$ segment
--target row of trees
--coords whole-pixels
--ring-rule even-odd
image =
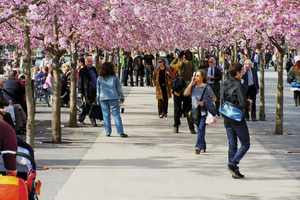
[[[76,78],[75,74],[76,68],[76,52],[83,48],[87,50],[96,49],[108,50],[114,48],[122,48],[129,50],[136,48],[147,50],[165,50],[177,48],[181,49],[199,47],[206,49],[213,48],[219,50],[225,47],[236,47],[240,45],[250,48],[257,48],[261,59],[263,50],[269,45],[275,46],[279,54],[277,98],[275,134],[283,134],[283,77],[282,68],[284,46],[298,46],[300,42],[300,15],[298,11],[300,7],[300,2],[296,0],[207,0],[200,1],[194,0],[180,0],[176,1],[168,0],[73,0],[7,0],[0,2],[0,43],[6,45],[17,45],[23,55],[25,66],[27,70],[26,83],[26,91],[28,111],[27,142],[33,147],[34,135],[34,108],[30,83],[30,61],[31,49],[38,48],[48,50],[53,58],[54,89],[53,116],[52,120],[53,142],[57,143],[61,142],[60,110],[60,85],[59,58],[68,51],[72,53],[70,121],[70,126],[77,126],[76,115]],[[264,120],[264,92],[262,87],[261,94],[260,117]],[[263,87],[263,68],[261,68],[261,84]]]

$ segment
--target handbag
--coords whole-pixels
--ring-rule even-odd
[[[229,121],[233,123],[240,123],[243,118],[244,112],[243,113],[243,108],[228,101],[225,101],[222,106],[220,110],[220,112],[223,118],[228,120]]]
[[[207,125],[212,124],[212,125],[217,123],[217,118],[214,116],[209,112],[208,111],[208,115],[206,117],[206,122],[205,122]]]
[[[100,119],[98,120],[103,120],[103,115],[102,110],[100,105],[93,104],[91,107],[89,114],[89,118]]]
[[[183,77],[179,76],[177,77],[173,80],[171,82],[170,86],[173,92],[176,92],[182,89],[183,89],[186,84],[185,79],[184,81]],[[184,73],[185,67],[185,63],[183,62],[182,70],[182,74]]]
[[[82,99],[78,98],[77,97],[76,106],[79,113],[82,113],[85,103]]]
[[[201,106],[199,105],[198,104],[197,108],[192,109],[188,112],[187,116],[188,120],[194,124],[198,125],[200,121],[201,117]],[[205,87],[199,101],[202,101],[203,96],[206,90],[207,85],[205,85]]]
[[[287,75],[287,81],[290,85],[294,80],[295,78],[294,73],[289,73],[291,74]]]

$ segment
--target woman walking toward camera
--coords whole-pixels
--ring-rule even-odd
[[[205,132],[206,122],[205,124],[207,113],[207,109],[205,108],[203,100],[208,99],[210,99],[214,102],[217,100],[215,95],[213,91],[209,85],[207,85],[207,74],[205,70],[201,69],[197,70],[194,77],[192,77],[191,82],[184,92],[184,95],[187,96],[191,94],[192,104],[192,109],[197,108],[200,104],[201,108],[201,116],[199,124],[196,124],[197,130],[197,139],[195,147],[195,153],[197,154],[206,152]],[[200,101],[202,95],[202,100]]]
[[[168,99],[172,97],[171,93],[170,84],[170,80],[172,80],[175,78],[170,68],[166,68],[165,63],[165,59],[161,57],[158,58],[158,63],[159,67],[155,69],[152,79],[152,83],[156,86],[156,98],[158,101],[158,113],[160,118],[167,117],[168,107]]]
[[[128,135],[124,133],[123,129],[122,120],[120,114],[120,110],[119,99],[122,104],[124,101],[124,97],[122,89],[121,84],[114,70],[114,64],[110,62],[106,62],[101,65],[100,69],[100,73],[97,82],[97,103],[101,105],[103,116],[104,124],[107,136],[111,136],[111,123],[110,114],[112,113],[114,119],[117,132],[121,137],[127,137]]]

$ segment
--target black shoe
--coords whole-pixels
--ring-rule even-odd
[[[252,122],[253,120],[254,122],[258,120],[256,118],[252,118]]]
[[[93,128],[94,127],[95,127],[99,126],[95,123],[92,123]]]
[[[217,116],[220,116],[220,112],[218,110],[217,112]]]
[[[243,176],[239,171],[239,169],[235,166],[228,164],[227,166],[227,170],[231,173],[233,178],[237,179],[244,178],[244,174]]]
[[[110,134],[105,135],[108,137],[109,137],[112,135]]]
[[[15,130],[15,133],[18,135],[26,135],[26,130],[18,129],[19,130]]]
[[[245,118],[246,121],[250,121],[250,119],[249,118]]]
[[[82,121],[78,120],[78,121],[80,124],[84,125],[86,124]]]
[[[124,133],[122,133],[121,132],[120,137],[128,137],[128,135]]]

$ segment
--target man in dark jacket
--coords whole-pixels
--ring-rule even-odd
[[[135,81],[135,85],[138,86],[138,82],[140,82],[140,85],[141,87],[145,85],[143,85],[144,80],[143,82],[144,70],[143,59],[140,55],[140,53],[141,52],[137,51],[137,56],[134,58],[133,63],[133,68],[135,71],[136,80]]]
[[[246,153],[250,147],[250,140],[248,127],[246,122],[244,118],[238,123],[234,123],[225,118],[224,119],[224,126],[225,126],[229,142],[228,158],[228,162],[227,169],[231,173],[233,178],[244,178],[244,176],[240,173],[238,165],[240,161]],[[240,63],[234,62],[229,66],[229,72],[230,78],[223,84],[221,92],[221,102],[229,101],[230,102],[241,107],[243,110],[251,105],[252,101],[246,99],[244,88],[240,81],[243,75],[243,67]],[[238,150],[237,138],[239,138],[241,146]]]
[[[130,85],[133,86],[134,86],[133,81],[133,69],[132,64],[133,60],[130,54],[132,53],[129,52],[128,51],[124,60],[125,66],[124,65],[125,73],[124,82],[124,86],[127,86],[128,76],[130,77]]]
[[[24,99],[25,89],[22,85],[18,79],[17,72],[18,71],[13,70],[11,71],[10,71],[8,75],[8,79],[5,82],[3,88],[3,95],[6,100],[9,101],[11,100],[13,105],[16,104],[20,104],[26,115],[27,111],[27,107],[26,102]]]
[[[79,71],[78,90],[78,97],[83,99],[85,101],[85,105],[82,112],[78,117],[78,121],[82,124],[86,124],[84,122],[86,116],[89,112],[95,100],[96,96],[96,92],[97,74],[96,68],[93,66],[93,62],[91,57],[87,57],[85,60],[86,65]],[[91,120],[93,127],[97,126],[96,122],[94,118],[90,118],[90,122]]]
[[[222,78],[222,74],[220,70],[216,66],[216,62],[214,57],[211,57],[209,60],[209,66],[206,70],[208,79],[208,83],[212,89],[217,99],[217,101],[215,103],[218,117],[219,116],[220,116],[219,110],[220,106],[220,81]]]
[[[246,93],[246,98],[253,100],[253,103],[251,107],[251,115],[252,121],[256,121],[256,94],[260,93],[259,92],[259,86],[257,72],[255,68],[251,68],[252,64],[252,61],[249,59],[248,58],[245,62],[244,68],[245,72],[242,78],[244,80],[243,85],[245,89]],[[245,117],[248,122],[249,119],[249,110],[247,107],[245,110]]]

